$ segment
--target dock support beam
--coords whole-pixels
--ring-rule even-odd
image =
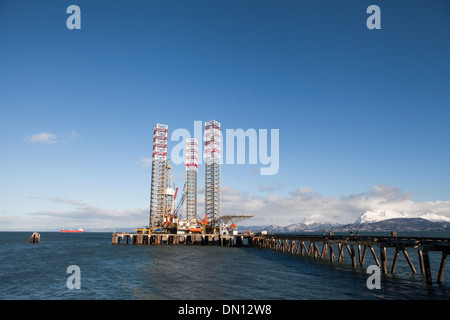
[[[346,247],[349,254],[351,258],[352,263],[352,267],[356,267],[356,260],[354,246],[352,245],[345,244]]]
[[[380,246],[380,252],[381,264],[382,272],[385,274],[387,274],[387,258],[386,247]]]
[[[343,250],[344,248],[344,244],[342,243],[338,243],[339,256],[338,257],[338,262],[341,262],[343,260],[344,256]]]
[[[355,269],[356,265],[356,259],[354,245],[349,246],[351,247],[351,251],[352,267],[354,267]]]
[[[333,245],[334,244],[330,243],[327,245],[329,246],[330,256],[330,262],[333,263],[334,263],[335,257],[333,250]]]
[[[367,245],[364,245],[363,251],[361,256],[360,265],[363,266],[364,266],[366,251],[367,253]]]
[[[424,266],[424,262],[423,257],[422,250],[418,249],[419,265],[420,265],[421,273],[423,274],[425,273]]]
[[[437,281],[440,285],[442,283],[445,266],[447,258],[447,251],[442,251],[442,255],[440,265],[438,277]]]
[[[381,267],[380,263],[372,246],[369,246],[374,259],[378,267]]]
[[[426,280],[427,284],[432,284],[431,268],[430,267],[429,257],[428,250],[424,250],[423,253],[423,258],[425,273]]]
[[[396,248],[396,250],[394,256],[393,262],[391,270],[391,273],[394,274],[395,272],[397,262],[399,254],[400,253],[399,248]]]
[[[402,248],[402,251],[411,269],[414,274],[416,273],[416,270],[405,248]]]

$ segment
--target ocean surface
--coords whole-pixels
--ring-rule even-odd
[[[368,289],[366,283],[369,276],[366,272],[366,267],[374,263],[369,251],[366,256],[365,268],[352,268],[347,253],[344,262],[332,264],[327,260],[320,260],[263,249],[210,246],[159,246],[111,245],[111,233],[92,233],[72,234],[52,232],[41,232],[41,242],[37,244],[26,243],[33,232],[0,232],[0,299],[6,300],[11,299],[55,300],[59,299],[80,300],[89,299],[99,300],[184,299],[195,300],[227,299],[274,300],[319,300],[428,299],[450,299],[450,272],[448,264],[443,284],[426,285],[424,277],[420,272],[416,248],[407,250],[418,272],[413,275],[404,257],[400,253],[396,274],[381,275],[381,289]],[[68,289],[67,280],[72,274],[67,272],[67,268],[72,265],[78,266],[80,271],[80,289]],[[440,253],[431,253],[430,258],[433,280],[436,281],[440,260]],[[450,237],[450,233],[413,233],[413,235]],[[389,271],[392,261],[393,252],[388,250]]]

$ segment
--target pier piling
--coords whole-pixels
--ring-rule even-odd
[[[444,271],[445,266],[447,257],[447,251],[443,251],[442,254],[440,265],[438,277],[437,281],[438,283],[442,283]]]

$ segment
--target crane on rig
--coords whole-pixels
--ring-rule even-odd
[[[189,187],[186,191],[186,184],[185,182],[183,189],[183,193],[181,198],[174,211],[173,215],[175,219],[174,224],[175,224],[177,229],[177,233],[187,233],[189,232],[191,227],[192,227],[192,222],[187,219],[181,219],[181,209],[183,206],[185,202],[187,193],[188,193],[190,189]]]
[[[178,214],[179,214],[180,210],[182,207],[185,201],[187,192],[190,190],[188,188],[186,191],[186,181],[183,188],[183,194],[181,198],[181,199],[175,209],[173,214],[176,219],[180,218]]]

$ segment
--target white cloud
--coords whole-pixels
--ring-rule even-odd
[[[42,133],[34,134],[32,135],[27,137],[27,141],[33,143],[53,144],[57,142],[58,139],[56,135],[46,132],[40,132]]]
[[[88,204],[88,203],[73,199],[73,200],[61,198],[59,197],[51,197],[49,198],[45,197],[41,197],[29,196],[26,198],[31,199],[44,200],[48,200],[52,202],[68,204],[68,205],[79,206],[87,206]]]
[[[142,227],[148,224],[148,220],[149,208],[117,209],[106,209],[95,206],[83,201],[56,197],[33,197],[31,196],[27,199],[44,200],[53,203],[58,203],[67,205],[67,207],[55,210],[41,210],[29,213],[25,216],[11,217],[13,216],[0,216],[0,222],[1,230],[15,230],[56,231],[65,228],[82,228],[89,231],[96,230],[112,231],[122,227],[126,230],[132,230],[138,227]]]
[[[421,202],[413,201],[414,194],[410,192],[403,192],[398,188],[386,185],[372,186],[369,191],[340,197],[326,196],[307,187],[298,188],[284,196],[263,193],[258,195],[243,192],[231,186],[222,186],[221,190],[222,200],[222,215],[239,214],[254,215],[254,217],[241,223],[243,225],[260,225],[275,224],[284,226],[317,217],[343,224],[355,222],[363,213],[367,219],[377,216],[400,217],[420,217],[433,219],[442,216],[450,217],[450,201],[433,201]],[[2,230],[46,230],[62,228],[80,228],[95,230],[106,228],[112,229],[122,227],[131,229],[144,226],[148,223],[149,208],[111,209],[101,208],[79,200],[56,197],[45,198],[35,197],[28,197],[32,199],[46,200],[52,203],[66,204],[67,208],[52,210],[39,210],[17,218],[4,214],[0,215],[0,225]],[[201,219],[204,215],[204,205],[203,188],[199,188],[198,207],[198,215]]]
[[[325,196],[307,187],[299,188],[291,192],[286,196],[271,195],[265,196],[250,195],[240,192],[232,187],[222,187],[222,214],[247,214],[254,215],[254,219],[248,220],[244,224],[271,224],[286,225],[304,221],[304,219],[314,215],[319,215],[342,224],[355,222],[364,213],[377,210],[394,211],[409,217],[425,216],[441,215],[450,217],[450,201],[440,201],[416,202],[412,200],[414,194],[410,192],[403,192],[395,187],[384,185],[372,187],[371,191],[341,197]]]
[[[59,143],[66,143],[78,137],[79,135],[76,131],[72,130],[73,131],[63,133],[58,137],[57,135],[47,132],[41,132],[27,137],[26,141],[30,142],[31,143],[52,144]]]

